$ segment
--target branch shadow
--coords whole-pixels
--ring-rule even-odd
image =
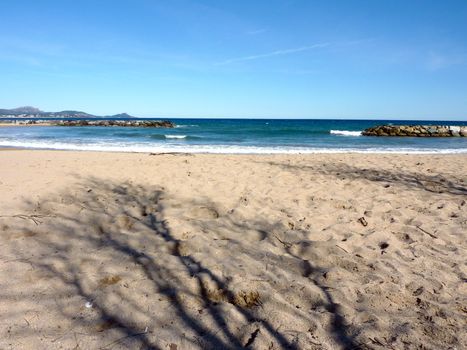
[[[317,164],[316,166],[300,165],[293,165],[288,163],[274,162],[267,162],[271,166],[275,166],[287,171],[300,171],[324,175],[340,177],[351,180],[361,179],[388,184],[400,185],[407,188],[421,190],[433,193],[445,193],[464,196],[467,195],[467,186],[464,179],[451,176],[448,178],[440,174],[436,175],[428,175],[407,171],[402,172],[386,170],[362,168],[344,163],[332,162]]]
[[[274,349],[303,349],[303,344],[318,349],[322,346],[311,342],[311,334],[293,335],[294,330],[280,330],[282,323],[264,311],[268,302],[275,304],[280,296],[266,297],[258,286],[246,279],[244,284],[232,277],[235,266],[216,266],[208,257],[216,255],[215,246],[209,248],[204,237],[198,246],[195,239],[186,241],[171,229],[165,201],[168,195],[163,188],[136,185],[129,182],[117,184],[94,178],[81,180],[78,185],[39,203],[26,202],[23,210],[45,215],[41,222],[15,222],[6,231],[22,232],[21,239],[14,239],[12,256],[30,265],[33,276],[31,291],[22,290],[20,299],[30,304],[3,316],[7,319],[23,318],[24,312],[39,305],[52,305],[58,323],[66,321],[67,326],[52,330],[52,326],[41,325],[42,334],[49,344],[59,342],[70,344],[75,341],[76,347],[109,349],[133,347],[143,349],[184,348],[223,349],[265,348]],[[339,308],[325,287],[312,279],[312,275],[323,273],[320,269],[303,260],[278,243],[271,230],[283,230],[282,224],[257,221],[246,224],[232,214],[217,220],[190,220],[190,226],[196,231],[225,232],[229,239],[216,239],[215,243],[224,246],[240,259],[247,259],[256,262],[259,270],[269,263],[272,269],[261,274],[266,284],[278,279],[289,268],[295,268],[302,278],[301,283],[326,298],[315,305],[322,304],[333,317],[330,335],[341,348],[350,349],[360,348],[339,312]],[[258,251],[251,242],[241,240],[241,234],[246,230],[258,231],[258,244],[274,242],[278,249],[266,256]],[[282,306],[274,315],[295,318],[309,327],[316,322],[306,312]],[[3,291],[0,299],[13,303],[19,299],[14,295],[17,290],[11,288]],[[26,328],[17,329],[16,336],[26,338]],[[202,207],[215,207],[213,203],[205,202]],[[30,330],[33,339],[39,331]]]
[[[214,230],[219,230],[231,233],[233,237],[238,237],[247,230],[254,230],[258,232],[259,237],[259,241],[272,241],[284,254],[296,267],[295,272],[303,277],[305,282],[317,288],[311,293],[316,293],[321,295],[321,300],[313,304],[313,309],[319,309],[321,306],[330,316],[329,328],[326,335],[333,339],[335,346],[341,349],[347,350],[368,349],[368,346],[357,339],[359,331],[356,326],[349,327],[340,309],[340,305],[336,302],[329,290],[329,287],[321,282],[322,276],[326,274],[327,270],[318,264],[318,259],[311,261],[300,256],[296,251],[305,245],[311,246],[317,243],[308,240],[298,232],[294,234],[287,232],[292,242],[281,240],[277,234],[282,233],[286,234],[287,228],[281,222],[270,223],[260,222],[251,222],[247,225],[243,224],[244,220],[237,218],[232,214],[221,222],[217,222],[207,229]],[[230,238],[229,241],[240,246],[238,250],[244,252],[249,256],[256,257],[255,246],[242,244],[235,238]],[[263,275],[273,280],[274,273]],[[303,320],[308,322],[313,323],[310,319],[303,318]],[[310,341],[308,346],[317,345]],[[285,269],[290,268],[285,262]],[[257,255],[256,259],[261,259]],[[206,228],[205,223],[202,227]],[[319,349],[325,348],[320,346]]]

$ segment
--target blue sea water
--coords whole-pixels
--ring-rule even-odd
[[[62,127],[56,126],[10,127],[0,128],[0,146],[46,149],[81,150],[139,152],[182,152],[205,153],[315,153],[338,152],[382,153],[467,153],[467,138],[366,137],[359,134],[362,130],[369,127],[382,124],[467,125],[467,121],[461,122],[429,121],[349,120],[306,120],[248,119],[168,119],[176,123],[176,128],[87,127]]]

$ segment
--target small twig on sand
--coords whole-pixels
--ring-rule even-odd
[[[149,153],[150,156],[167,155],[179,155],[192,156],[192,154],[191,153],[181,152],[159,152],[157,153]]]
[[[416,226],[417,228],[426,234],[427,234],[431,237],[437,239],[435,238],[439,238],[434,234],[429,232],[423,229],[419,226]]]
[[[337,245],[335,246],[339,248],[348,254],[348,251],[341,247],[342,246]]]
[[[177,153],[173,152],[162,152],[160,153],[149,153],[150,156],[167,155],[174,155]]]
[[[142,332],[131,334],[125,336],[118,339],[113,342],[99,348],[99,349],[103,350],[109,347],[119,343],[124,340],[131,337],[135,337],[143,335],[148,333],[148,327],[146,327],[146,329]]]
[[[53,215],[46,215],[34,214],[30,215],[22,214],[18,214],[16,215],[12,215],[0,216],[1,219],[1,217],[8,218],[6,217],[15,218],[19,218],[25,220],[30,220],[34,222],[37,226],[38,225],[42,223],[42,221],[38,219],[40,219],[48,217],[56,217]]]
[[[76,346],[72,349],[74,350],[76,350],[80,349],[79,343],[76,335],[76,331],[74,334],[75,342],[76,342]]]
[[[274,237],[282,244],[287,248],[293,247],[291,246],[294,245],[288,242],[282,241],[278,236],[274,234]]]

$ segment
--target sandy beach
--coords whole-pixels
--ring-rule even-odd
[[[323,154],[297,155],[202,155],[5,150],[0,153],[0,349],[436,349],[466,349],[467,291],[466,242],[467,224],[467,155]]]

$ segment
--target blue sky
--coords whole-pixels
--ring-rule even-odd
[[[177,117],[361,118],[424,119],[467,119],[467,0],[380,0],[266,0],[262,1],[224,0],[108,0],[30,0],[0,1],[0,108],[32,105],[48,111],[75,109],[97,114],[129,113],[138,116]]]

